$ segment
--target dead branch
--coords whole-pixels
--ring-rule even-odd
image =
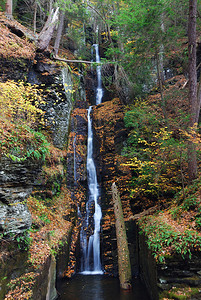
[[[130,221],[137,220],[142,217],[145,216],[152,214],[158,210],[159,208],[158,204],[157,206],[152,207],[138,214],[136,214],[130,217],[129,220]]]
[[[94,62],[82,60],[73,60],[61,58],[54,55],[53,54],[53,58],[56,60],[65,62],[70,63],[68,62],[75,63],[79,63],[92,64],[96,64]]]

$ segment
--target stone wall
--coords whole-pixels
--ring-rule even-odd
[[[2,233],[6,239],[1,241],[0,270],[0,297],[2,300],[8,289],[7,284],[12,279],[19,278],[25,273],[34,271],[31,265],[27,265],[26,251],[18,248],[19,246],[18,242],[10,241],[11,238],[23,235],[32,225],[31,215],[27,207],[26,200],[34,189],[34,196],[38,195],[43,198],[47,197],[49,198],[54,196],[59,192],[61,185],[67,183],[64,178],[66,165],[64,159],[54,162],[54,166],[60,171],[55,175],[53,171],[51,177],[43,170],[42,173],[42,162],[28,159],[23,162],[16,162],[5,157],[1,157],[0,164],[0,239]],[[55,147],[63,149],[67,146],[69,130],[70,114],[73,102],[72,97],[73,84],[72,75],[68,68],[62,68],[51,61],[39,53],[33,65],[29,62],[24,62],[23,69],[19,68],[15,73],[11,73],[10,68],[13,69],[11,63],[9,65],[9,69],[4,68],[5,73],[4,80],[11,79],[15,80],[27,78],[29,83],[39,85],[40,89],[43,89],[45,104],[40,106],[46,112],[45,116],[46,122],[46,130],[48,134],[52,139]],[[56,275],[56,265],[52,256],[48,256],[40,269],[33,272],[37,275],[33,288],[33,299],[55,299],[56,295],[55,285]],[[47,164],[46,169],[52,167]],[[68,253],[66,253],[66,260],[68,260]],[[11,76],[6,73],[10,72]],[[77,94],[81,93],[80,90]]]
[[[67,66],[66,67],[62,67],[52,61],[48,59],[42,54],[38,54],[35,63],[30,70],[28,74],[28,82],[32,84],[37,84],[43,91],[45,98],[44,97],[45,104],[41,105],[41,107],[45,112],[45,122],[46,129],[51,135],[55,146],[61,149],[63,149],[67,144],[69,130],[70,116],[73,104],[73,77]]]
[[[4,234],[6,236],[14,236],[24,232],[31,227],[31,217],[26,204],[26,199],[30,194],[32,190],[33,185],[41,168],[41,164],[30,160],[21,163],[12,161],[11,159],[5,158],[2,157],[0,163],[0,234]]]
[[[139,235],[139,246],[138,250],[139,256],[139,271],[141,280],[145,283],[146,287],[151,299],[154,300],[158,300],[159,298],[159,293],[157,285],[157,280],[158,282],[157,275],[157,268],[156,263],[152,255],[150,250],[148,248],[147,244],[146,244],[144,235],[142,235],[138,233]]]
[[[193,253],[191,260],[189,257],[183,258],[178,256],[174,256],[170,258],[166,258],[165,263],[160,264],[156,262],[150,250],[147,245],[145,236],[140,234],[139,237],[139,268],[141,280],[144,281],[151,299],[154,300],[167,298],[169,292],[172,291],[181,295],[184,293],[185,295],[185,289],[189,292],[189,296],[184,299],[201,299],[201,258],[199,254]]]

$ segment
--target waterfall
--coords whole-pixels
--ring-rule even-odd
[[[96,101],[96,105],[101,103],[103,95],[103,92],[101,78],[101,67],[99,64],[96,69],[97,75],[97,88]],[[100,63],[100,58],[98,44],[94,44],[93,46],[95,47],[96,57],[96,63]]]
[[[96,169],[93,157],[93,134],[92,121],[91,116],[92,106],[90,106],[88,110],[88,130],[87,153],[87,163],[88,185],[88,194],[89,192],[88,200],[86,206],[86,216],[81,229],[80,237],[82,253],[81,268],[82,274],[87,274],[91,275],[96,274],[104,274],[101,267],[100,250],[100,226],[102,215],[101,207],[98,202],[100,194],[97,180],[97,176]],[[101,69],[98,65],[96,69],[97,73],[97,83],[96,98],[96,105],[101,103],[103,94],[102,86],[101,81]],[[97,44],[93,45],[96,52],[96,62],[100,64],[100,58]],[[94,210],[93,219],[91,221],[91,211]],[[93,230],[90,228],[93,227]]]

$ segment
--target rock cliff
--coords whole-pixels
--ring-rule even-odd
[[[41,168],[41,163],[32,161],[28,161],[21,163],[12,161],[11,159],[1,158],[0,165],[0,229],[0,233],[6,236],[15,236],[22,233],[31,227],[31,216],[29,211],[27,207],[26,201],[32,190],[33,185]]]
[[[70,213],[71,203],[66,184],[66,154],[65,150],[68,142],[70,115],[73,103],[73,97],[79,96],[82,102],[82,90],[77,83],[77,91],[73,92],[75,82],[79,82],[79,75],[73,76],[69,68],[64,64],[57,64],[50,59],[48,53],[36,55],[34,45],[18,35],[10,30],[19,24],[15,21],[8,21],[0,14],[1,31],[8,53],[6,54],[0,42],[0,51],[1,81],[11,80],[18,81],[19,79],[32,85],[36,84],[42,93],[44,102],[40,107],[45,113],[45,122],[42,130],[50,143],[48,156],[45,162],[40,160],[28,159],[22,162],[12,160],[0,154],[0,226],[1,252],[0,257],[1,261],[0,270],[0,299],[16,299],[20,296],[26,298],[28,293],[32,299],[52,299],[56,297],[55,283],[56,275],[56,265],[51,254],[59,252],[59,248],[70,239],[72,222],[76,213]],[[12,280],[12,289],[8,292],[8,285]],[[72,215],[70,221],[66,221],[67,215]],[[68,256],[68,249],[65,249],[66,261]],[[29,230],[33,224],[33,230]],[[29,249],[26,248],[29,242]],[[11,44],[14,48],[10,49]],[[28,290],[25,289],[28,284]]]

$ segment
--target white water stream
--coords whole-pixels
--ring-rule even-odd
[[[98,202],[100,194],[97,180],[97,176],[96,169],[93,157],[93,134],[92,121],[91,116],[92,106],[90,106],[88,110],[88,133],[87,156],[87,163],[88,185],[88,194],[89,192],[88,200],[86,206],[86,216],[82,226],[80,236],[82,253],[81,264],[81,273],[88,275],[103,274],[101,263],[100,254],[100,226],[102,215],[101,207]],[[103,95],[101,80],[101,67],[98,65],[96,69],[97,73],[97,83],[98,81],[96,92],[96,105],[101,103]],[[96,56],[96,62],[100,63],[99,49],[97,43],[92,46],[95,48]],[[91,211],[94,210],[93,221],[93,225],[90,221]],[[90,227],[93,227],[93,230],[91,231]]]

